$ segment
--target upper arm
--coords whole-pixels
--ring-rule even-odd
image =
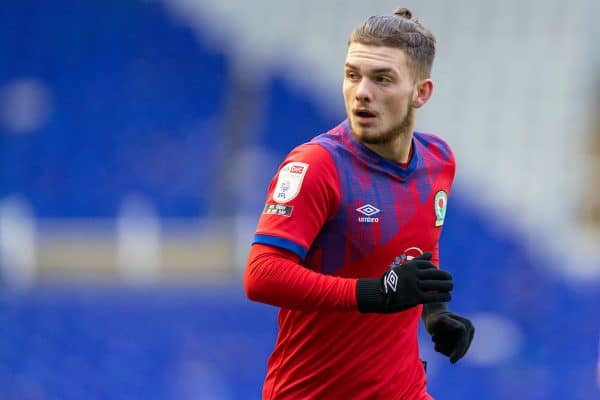
[[[315,144],[307,144],[297,148],[288,155],[269,185],[266,202],[257,226],[254,242],[282,248],[293,252],[303,259],[321,229],[328,219],[336,212],[339,205],[339,184],[334,162],[328,151],[319,145]]]

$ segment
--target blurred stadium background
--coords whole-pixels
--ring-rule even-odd
[[[3,0],[0,4],[0,399],[257,399],[276,332],[276,308],[247,302],[241,284],[244,262],[269,181],[286,152],[344,118],[341,85],[346,40],[352,28],[369,15],[390,13],[396,6],[406,6],[437,34],[439,48],[433,74],[437,85],[433,99],[419,114],[418,129],[442,134],[454,148],[459,166],[441,244],[442,264],[456,276],[454,310],[472,317],[478,330],[470,354],[455,367],[433,351],[426,335],[422,336],[422,354],[429,362],[429,390],[438,399],[600,399],[599,335],[600,331],[600,142],[600,2],[595,0],[415,1],[349,2],[345,1],[119,0]]]

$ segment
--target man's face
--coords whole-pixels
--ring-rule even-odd
[[[354,134],[361,142],[369,144],[383,144],[388,143],[406,131],[412,124],[413,113],[411,105],[416,92],[412,71],[409,69],[405,52],[401,49],[379,46],[372,46],[353,42],[348,49],[345,66],[345,75],[343,89],[346,111]]]

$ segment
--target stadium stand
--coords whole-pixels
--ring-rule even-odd
[[[32,134],[9,134],[4,126],[0,149],[0,185],[3,194],[20,193],[31,201],[37,217],[116,217],[121,200],[130,192],[138,192],[153,199],[159,214],[166,217],[193,217],[206,213],[205,206],[210,194],[202,183],[210,181],[211,149],[220,135],[218,122],[227,76],[227,63],[223,55],[201,47],[191,31],[173,24],[159,4],[146,4],[134,1],[117,2],[108,6],[101,2],[83,3],[64,1],[50,3],[30,0],[3,4],[1,16],[3,33],[0,42],[2,54],[9,54],[11,62],[0,65],[0,82],[5,84],[25,79],[36,81],[51,93],[52,111],[46,124]]]
[[[6,0],[0,6],[0,52],[10,61],[0,63],[0,199],[17,194],[29,203],[36,223],[57,219],[89,221],[91,231],[100,217],[114,222],[127,195],[139,192],[154,208],[160,222],[184,219],[200,224],[210,216],[209,203],[220,184],[216,149],[219,139],[232,133],[223,130],[234,55],[230,47],[218,50],[215,28],[233,12],[237,21],[248,20],[229,40],[243,42],[243,28],[255,43],[261,43],[260,30],[269,33],[264,20],[279,15],[274,5],[270,15],[263,12],[270,2],[188,1],[188,11],[211,24],[189,27],[172,10],[179,1],[74,1]],[[565,161],[559,151],[568,141],[568,115],[561,114],[564,99],[552,97],[547,82],[555,83],[566,97],[583,86],[569,87],[574,64],[556,64],[556,59],[576,60],[588,47],[574,45],[587,31],[592,2],[582,1],[559,31],[555,31],[558,2],[526,1],[522,13],[544,10],[528,24],[518,24],[508,5],[462,1],[433,6],[415,6],[418,15],[432,15],[432,26],[448,45],[439,55],[448,68],[440,71],[440,96],[424,123],[445,136],[444,126],[460,160],[460,184],[452,194],[441,244],[441,259],[457,280],[453,308],[472,317],[478,329],[472,350],[461,364],[451,366],[432,350],[427,338],[422,336],[422,352],[429,362],[429,388],[439,399],[590,399],[597,391],[593,378],[598,346],[600,292],[598,279],[573,283],[554,271],[579,267],[567,258],[556,258],[523,234],[519,220],[504,209],[493,210],[478,194],[487,191],[497,194],[499,181],[507,183],[504,191],[520,194],[536,182],[521,170],[538,168],[554,153],[559,165]],[[276,335],[276,309],[246,301],[237,272],[225,282],[204,279],[178,284],[131,286],[115,281],[77,282],[66,277],[41,279],[30,290],[18,291],[5,284],[0,297],[0,399],[258,399],[268,355]],[[268,69],[263,90],[265,107],[251,145],[266,150],[277,161],[294,146],[327,129],[344,115],[334,99],[321,97],[299,77],[297,82],[275,68]],[[345,1],[295,3],[291,18],[305,21],[305,25],[279,20],[280,41],[302,34],[342,36],[367,11],[367,2],[354,11],[348,7],[328,34],[321,30]],[[556,218],[555,209],[572,210],[573,199],[551,197],[577,188],[577,164],[555,170],[557,187],[535,189],[510,203],[527,216],[539,207],[541,218]],[[259,183],[243,186],[245,195],[261,203],[270,174],[262,174]],[[493,154],[472,150],[486,148],[505,155],[504,168],[486,168]],[[40,113],[38,124],[27,125],[14,118],[23,109]],[[316,41],[312,61],[331,55],[326,41]],[[506,66],[497,64],[498,56],[513,48],[515,62]],[[549,54],[548,43],[564,43],[565,54]],[[536,109],[527,108],[528,87],[540,101]],[[465,66],[466,48],[477,49],[478,58]],[[550,144],[543,135],[553,127],[562,132]],[[254,219],[259,210],[247,206],[244,217]],[[478,174],[485,170],[494,176],[486,184]],[[514,46],[521,35],[529,38],[526,46]],[[528,53],[546,66],[529,65]],[[24,94],[39,99],[31,103],[19,100]],[[553,121],[542,118],[545,113],[559,116]],[[307,10],[322,4],[321,14]],[[514,85],[503,84],[509,79],[521,79]],[[540,31],[551,38],[535,39]],[[479,93],[494,93],[481,101]],[[553,199],[540,205],[540,196]],[[325,79],[329,70],[318,72]]]

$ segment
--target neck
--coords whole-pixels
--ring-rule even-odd
[[[405,131],[400,134],[390,142],[381,144],[374,144],[362,143],[368,148],[382,157],[400,164],[404,164],[409,162],[409,158],[413,136],[414,124],[410,124]]]
[[[372,144],[362,143],[367,147],[374,152],[387,159],[402,164],[408,163],[413,134],[407,132],[398,136],[393,142],[385,144]]]

